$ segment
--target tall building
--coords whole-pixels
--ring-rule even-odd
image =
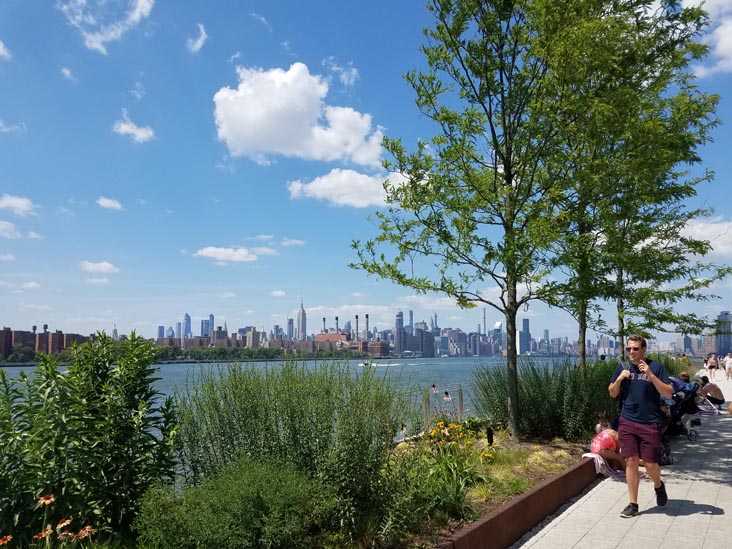
[[[180,338],[182,333],[182,323],[180,322],[176,322],[175,335],[176,338]]]
[[[716,337],[716,353],[719,355],[725,355],[729,352],[732,352],[732,313],[729,311],[723,311],[717,316]]]
[[[396,314],[396,318],[394,332],[394,352],[397,356],[401,354],[405,351],[404,345],[405,339],[404,320],[404,316],[402,311],[400,311]]]
[[[201,332],[200,330],[201,337],[209,337],[210,335],[210,327],[209,320],[207,319],[202,319],[201,322]]]
[[[297,332],[296,336],[298,340],[305,340],[307,336],[307,316],[304,308],[302,298],[301,300],[301,306],[296,318],[297,322]]]
[[[523,355],[531,352],[531,336],[529,326],[529,319],[522,319],[522,329],[519,333],[519,353]]]
[[[160,324],[157,328],[157,338],[160,339],[164,338],[165,336],[165,326],[161,325]]]
[[[193,333],[192,328],[191,316],[186,312],[183,317],[183,337],[192,337]]]
[[[407,331],[410,335],[414,335],[414,327],[413,314],[413,310],[409,310],[409,323]]]
[[[294,339],[294,320],[291,318],[287,318],[287,340],[289,341],[293,341]]]
[[[209,338],[210,338],[215,328],[214,320],[214,316],[215,315],[211,314],[209,315],[208,332],[207,334]]]

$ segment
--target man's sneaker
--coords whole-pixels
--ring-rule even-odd
[[[624,518],[628,518],[636,516],[639,512],[638,505],[633,503],[629,503],[623,510],[620,515],[620,516]]]
[[[655,489],[657,505],[662,507],[666,505],[668,498],[665,487],[665,484],[662,482],[660,487]]]

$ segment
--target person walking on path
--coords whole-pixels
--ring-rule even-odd
[[[726,372],[726,379],[729,380],[732,376],[732,352],[728,352],[724,359],[724,363]]]
[[[612,376],[608,389],[611,398],[621,397],[622,401],[618,432],[622,455],[626,461],[626,476],[629,498],[629,503],[621,513],[621,517],[628,518],[638,515],[638,495],[640,479],[639,465],[641,458],[645,463],[645,468],[649,477],[653,480],[657,505],[662,506],[666,505],[668,499],[665,486],[661,479],[659,460],[663,414],[661,407],[661,397],[670,399],[674,391],[665,367],[658,361],[647,361],[645,357],[647,346],[646,340],[639,336],[629,336],[626,349],[629,359],[627,364],[619,363]]]
[[[707,362],[707,367],[709,376],[712,380],[716,380],[716,372],[718,368],[718,359],[716,354],[712,354]]]

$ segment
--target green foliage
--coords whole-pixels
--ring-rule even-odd
[[[391,382],[377,376],[375,369],[364,369],[357,376],[344,364],[326,362],[316,366],[289,362],[273,367],[260,368],[253,365],[233,365],[209,370],[190,383],[185,393],[177,395],[180,418],[180,455],[184,477],[189,484],[198,484],[206,477],[216,473],[243,454],[253,459],[276,459],[291,463],[299,470],[333,488],[339,500],[338,510],[340,523],[356,539],[371,524],[378,524],[393,503],[393,484],[396,480],[391,471],[392,444],[401,424],[410,422],[412,404],[401,399]]]
[[[614,409],[614,405],[608,394],[607,387],[616,363],[597,362],[577,369],[568,361],[541,365],[528,360],[522,360],[519,365],[519,406],[521,417],[520,429],[523,436],[545,440],[560,437],[569,440],[580,440],[592,431],[599,411]],[[475,390],[473,402],[479,414],[487,418],[494,427],[503,428],[507,425],[506,386],[506,368],[498,366],[484,366],[475,371]]]
[[[73,519],[76,524],[88,524],[97,529],[127,537],[143,494],[152,482],[173,477],[175,466],[172,444],[174,417],[171,399],[160,402],[160,395],[152,386],[154,377],[152,344],[134,334],[120,346],[101,333],[97,338],[72,349],[72,362],[67,371],[61,372],[56,357],[43,355],[32,377],[23,373],[16,382],[9,381],[4,372],[0,372],[0,472],[0,532],[10,533],[21,543],[25,543],[49,521],[54,524],[62,518]],[[41,495],[54,495],[56,500],[51,516],[44,519],[35,511],[36,501]]]
[[[255,461],[249,458],[241,458],[225,466],[220,473],[206,479],[200,486],[186,488],[180,495],[170,488],[154,488],[146,494],[136,526],[141,546],[152,549],[214,547],[222,549],[271,547],[282,548],[311,547],[323,546],[322,535],[326,538],[335,514],[336,499],[323,484],[316,481],[286,462]]]

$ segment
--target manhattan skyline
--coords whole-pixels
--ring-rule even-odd
[[[210,314],[230,327],[287,325],[287,318],[296,319],[303,299],[310,333],[317,333],[322,317],[344,321],[368,314],[372,326],[392,328],[396,312],[413,310],[415,323],[439,314],[440,324],[471,332],[482,322],[482,308],[459,310],[453,300],[439,295],[419,295],[347,267],[356,258],[349,243],[375,234],[369,215],[384,205],[381,137],[402,137],[409,148],[435,130],[419,113],[403,74],[424,65],[422,29],[433,23],[423,3],[377,1],[361,5],[337,5],[319,0],[308,2],[175,3],[158,0],[47,3],[7,0],[0,5],[0,220],[0,323],[20,330],[47,323],[51,329],[85,334],[104,329],[155,337],[157,326],[192,317],[194,329]],[[732,25],[732,0],[706,2],[712,24],[704,38],[712,53],[696,70],[698,87],[721,96],[718,112],[722,125],[713,132],[714,141],[700,148],[701,167],[716,171],[716,181],[700,186],[694,206],[716,208],[715,214],[688,227],[689,234],[712,241],[711,262],[732,262],[732,216],[727,198],[732,172],[727,157],[732,141],[732,109],[727,91],[732,86],[732,44],[724,38]],[[577,338],[576,324],[569,315],[537,303],[519,314],[538,326],[551,326],[553,336]],[[724,299],[681,307],[714,318],[720,311],[732,309],[732,281],[725,280],[711,288]],[[487,325],[505,319],[487,306]],[[486,285],[482,293],[495,297],[495,288]],[[611,308],[604,318],[614,326]]]

